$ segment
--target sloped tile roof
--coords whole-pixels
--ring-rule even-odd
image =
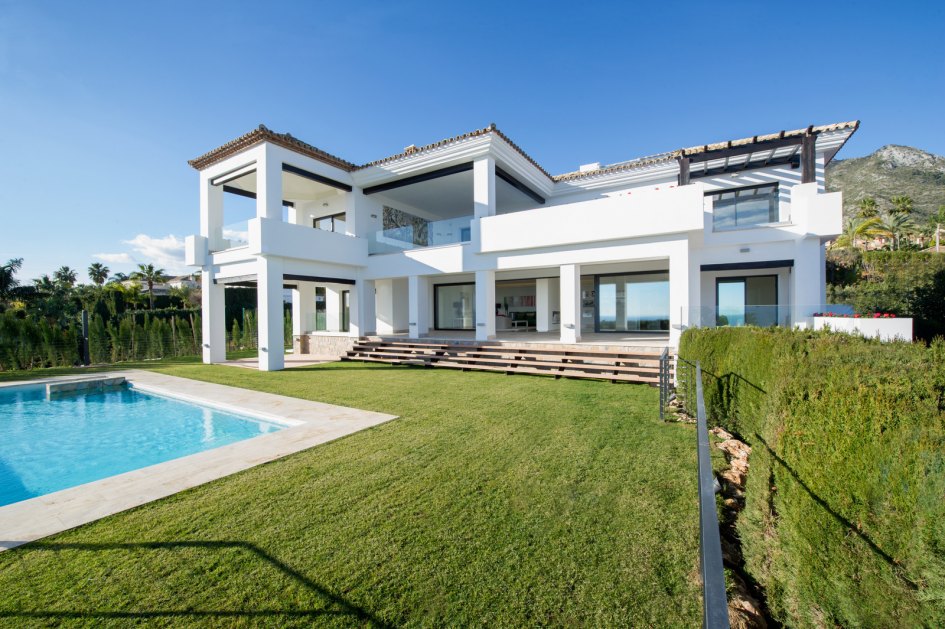
[[[267,141],[339,168],[349,172],[358,167],[354,164],[295,138],[287,133],[277,133],[260,124],[258,128],[194,159],[188,161],[189,165],[198,170],[205,168],[232,155],[261,142]]]

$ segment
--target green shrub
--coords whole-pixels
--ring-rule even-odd
[[[689,329],[683,336],[679,355],[704,365],[706,405],[711,419],[744,438],[752,447],[745,508],[737,524],[748,572],[765,588],[770,609],[778,620],[790,626],[945,626],[945,368],[945,347],[940,340],[930,347],[900,343],[884,344],[847,335],[775,329]]]

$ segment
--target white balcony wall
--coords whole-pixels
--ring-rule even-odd
[[[364,239],[287,223],[271,219],[257,218],[249,221],[249,245],[246,252],[250,255],[270,255],[316,261],[322,261],[345,265],[364,266],[367,262],[367,241]]]
[[[481,252],[493,252],[599,242],[684,232],[703,229],[703,207],[704,187],[698,184],[662,190],[640,190],[628,194],[483,218],[479,220]]]

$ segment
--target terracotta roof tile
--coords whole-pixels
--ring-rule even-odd
[[[819,133],[847,129],[857,130],[860,121],[845,122],[819,126],[811,126],[806,128],[763,135],[687,148],[610,165],[601,168],[588,171],[576,171],[554,176],[553,180],[557,182],[564,181],[571,181],[584,178],[605,175],[649,166],[674,160],[683,155],[693,155],[726,148],[744,146],[787,137],[798,137],[810,133]]]
[[[412,145],[400,153],[367,163],[357,168],[361,169],[384,164],[448,145],[460,141],[493,133],[502,139],[547,177],[551,179],[551,175],[546,171],[530,156],[492,123],[489,126],[418,147]]]
[[[315,159],[349,172],[357,168],[355,164],[342,159],[295,138],[287,133],[277,133],[260,124],[258,128],[188,162],[194,168],[200,170],[236,153],[264,141],[268,141],[272,143]]]

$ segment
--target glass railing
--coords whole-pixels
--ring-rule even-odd
[[[750,305],[720,308],[710,306],[688,309],[688,327],[730,327],[749,326],[768,327],[775,326],[788,327],[805,324],[812,325],[814,313],[831,312],[846,312],[851,307],[840,305],[826,305],[822,304],[812,305],[767,304],[763,305]]]
[[[435,221],[417,221],[412,224],[373,232],[369,234],[369,254],[393,253],[420,248],[454,244],[468,242],[471,237],[471,226],[472,216],[463,216],[458,218]]]
[[[226,249],[240,247],[248,245],[248,220],[244,220],[226,225],[222,227],[222,236],[223,240],[221,249]]]

